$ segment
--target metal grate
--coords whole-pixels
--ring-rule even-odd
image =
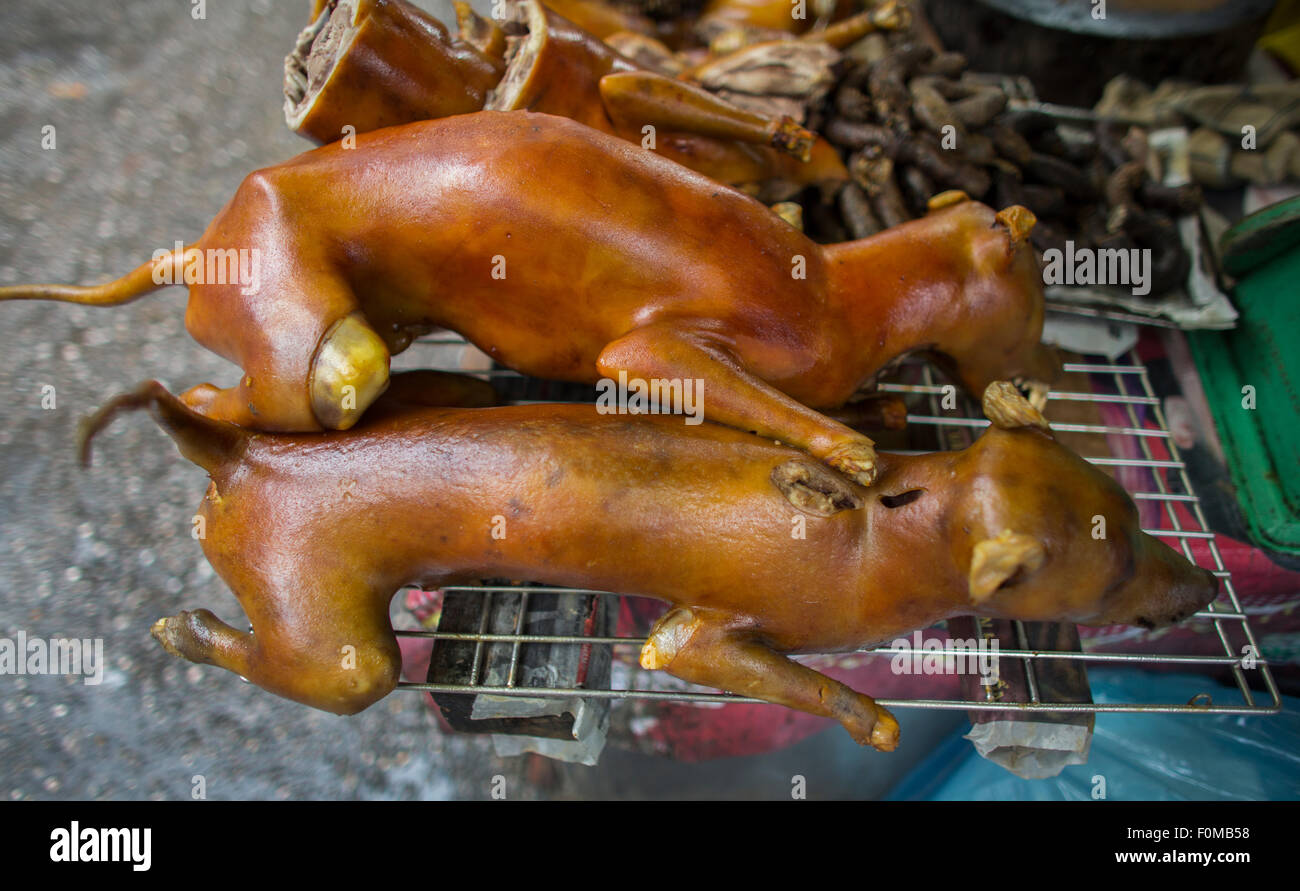
[[[1273,714],[1281,709],[1280,693],[1255,638],[1197,498],[1144,366],[1131,355],[1116,363],[1066,364],[1066,371],[1088,374],[1093,390],[1114,388],[1114,392],[1051,391],[1047,414],[1050,421],[1052,402],[1089,402],[1117,406],[1128,422],[1121,424],[1079,424],[1051,422],[1054,431],[1105,434],[1108,443],[1131,442],[1137,448],[1113,448],[1109,454],[1082,457],[1100,466],[1140,469],[1148,484],[1129,491],[1136,502],[1158,502],[1172,527],[1145,530],[1177,546],[1190,561],[1197,562],[1191,542],[1203,539],[1210,559],[1199,561],[1222,581],[1218,599],[1193,617],[1204,622],[1222,647],[1213,654],[1143,653],[1109,651],[1105,642],[1082,652],[999,648],[999,658],[1021,659],[1031,690],[1028,702],[972,701],[965,699],[877,699],[888,708],[1069,712],[1152,712],[1212,714]],[[505,685],[484,685],[477,669],[465,685],[400,682],[400,690],[446,694],[462,693],[535,698],[551,697],[708,703],[762,703],[757,699],[706,690],[639,667],[635,661],[645,636],[567,636],[526,634],[521,621],[512,634],[472,633],[400,630],[398,636],[474,643],[476,670],[488,647],[509,646],[511,666],[518,665],[520,649],[530,643],[614,647],[616,683],[609,689],[520,686],[512,669]],[[1040,700],[1034,664],[1059,659],[1101,664],[1179,666],[1203,672],[1205,683],[1189,689],[1186,702],[1057,702]],[[910,427],[932,428],[941,448],[962,448],[986,422],[975,403],[962,396],[958,411],[941,412],[939,399],[947,390],[936,383],[929,365],[908,361],[878,389],[902,395],[908,402]],[[485,599],[484,622],[495,594],[520,594],[520,586],[448,586],[447,591],[480,591]],[[434,363],[439,370],[470,373],[487,379],[528,378],[506,369],[465,372],[455,363]],[[466,342],[453,335],[441,334],[418,341],[421,346],[464,347]],[[894,647],[874,647],[844,656],[893,657],[913,651]],[[533,586],[522,590],[547,592],[576,591],[617,599],[628,595],[578,589]],[[1237,690],[1217,684],[1215,675],[1230,669]],[[1254,669],[1242,668],[1244,646],[1256,654]],[[1260,693],[1249,685],[1246,672],[1257,673]],[[1015,622],[1016,640],[1026,640],[1023,625]],[[1139,411],[1149,412],[1155,426],[1143,424]],[[1208,690],[1237,701],[1215,702]],[[573,401],[517,399],[514,403]],[[1141,457],[1122,457],[1114,453],[1135,451]],[[916,451],[889,449],[897,453],[920,454]],[[1185,507],[1191,522],[1178,511]]]
[[[1142,325],[1166,328],[1178,328],[1177,323],[1165,318],[1137,314],[1113,308],[1107,308],[1050,301],[1045,301],[1045,307],[1049,313],[1054,313]]]

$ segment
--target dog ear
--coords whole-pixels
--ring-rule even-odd
[[[1011,429],[1028,426],[1036,426],[1050,433],[1050,428],[1044,416],[1019,390],[1015,385],[1007,381],[995,381],[987,386],[983,394],[982,405],[984,414],[996,428]]]
[[[1026,241],[1037,222],[1037,216],[1026,207],[1019,205],[1011,205],[996,213],[995,218],[997,224],[1006,230],[1009,241],[1009,249],[1013,251]]]
[[[1031,536],[1004,529],[996,538],[982,540],[974,546],[969,573],[969,592],[972,603],[981,604],[989,598],[1008,581],[1019,575],[1027,575],[1041,568],[1046,556],[1044,548],[1040,542]]]

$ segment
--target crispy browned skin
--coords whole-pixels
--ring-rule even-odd
[[[1178,621],[1213,599],[1217,580],[1139,529],[1134,504],[1113,480],[1054,441],[1038,414],[1007,384],[990,388],[994,426],[966,451],[915,456],[881,455],[881,478],[873,491],[846,482],[799,453],[760,438],[711,424],[686,426],[680,417],[599,415],[593,406],[560,405],[402,410],[350,432],[312,435],[259,435],[196,415],[154,382],[108,405],[88,429],[101,430],[119,409],[145,407],[213,481],[199,512],[206,522],[203,551],[239,600],[256,634],[238,631],[205,609],[159,620],[153,634],[175,655],[228,669],[281,696],[337,713],[358,712],[393,690],[401,664],[388,613],[392,593],[409,583],[431,587],[502,577],[657,597],[672,604],[643,647],[641,664],[695,682],[837,719],[858,742],[890,750],[897,744],[897,722],[868,697],[786,658],[791,653],[846,651],[885,641],[948,617],[968,613],[1017,619],[1155,625]],[[1106,518],[1106,539],[1091,537],[1097,515]]]
[[[185,325],[196,340],[245,369],[240,384],[225,391],[205,384],[186,393],[186,402],[214,418],[265,431],[347,429],[386,386],[389,357],[432,328],[456,330],[498,361],[536,377],[588,383],[610,376],[707,380],[704,412],[709,419],[793,444],[864,481],[871,479],[872,441],[819,413],[841,405],[889,361],[917,348],[931,350],[975,394],[995,378],[1053,379],[1060,368],[1053,351],[1040,344],[1044,308],[1038,267],[1023,237],[1023,217],[966,200],[862,241],[823,246],[813,242],[754,200],[646,151],[562,117],[486,112],[392,128],[359,137],[355,150],[330,145],[250,175],[186,256],[198,250],[260,250],[261,292],[247,295],[240,284],[192,284]],[[119,304],[156,288],[150,262],[120,280],[98,287],[26,286],[0,288],[0,299],[54,299],[98,305]]]
[[[388,126],[480,110],[527,110],[565,116],[647,147],[721,182],[740,186],[771,201],[783,200],[809,184],[832,189],[848,180],[848,172],[832,146],[788,118],[770,118],[733,106],[697,86],[642,69],[591,34],[539,3],[524,3],[517,8],[530,32],[510,65],[477,50],[466,41],[452,40],[438,22],[402,0],[356,0],[355,7],[342,6],[327,19],[322,16],[306,31],[286,63],[286,120],[294,131],[321,144],[338,140],[348,124],[356,134]],[[327,45],[343,20],[359,20],[358,33],[344,49],[341,43],[326,53],[334,69],[321,70],[305,61],[316,39]],[[653,127],[653,144],[649,143],[646,127]]]

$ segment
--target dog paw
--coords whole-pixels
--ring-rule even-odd
[[[890,712],[878,706],[867,697],[862,697],[865,701],[855,708],[853,716],[842,719],[842,723],[855,741],[864,746],[870,746],[879,751],[892,751],[897,747],[900,735],[898,722]]]
[[[875,481],[878,471],[876,464],[877,454],[870,440],[864,439],[843,444],[833,449],[824,459],[826,464],[863,486],[869,486]]]
[[[151,627],[151,634],[171,655],[193,662],[203,662],[205,628],[204,624],[206,609],[195,611],[183,611],[175,616],[167,617],[157,620]]]
[[[1032,426],[1048,429],[1048,423],[1041,413],[1041,406],[1035,403],[1035,399],[1045,405],[1048,392],[1044,385],[1031,384],[1027,386],[1031,395],[1027,398],[1021,391],[1022,382],[995,381],[987,386],[983,394],[982,405],[984,414],[994,426],[1005,429]]]
[[[171,655],[178,658],[187,658],[182,651],[182,641],[187,629],[183,630],[185,617],[183,612],[180,616],[167,617],[159,619],[151,626],[150,633],[162,646]]]
[[[887,752],[895,750],[899,742],[900,734],[899,724],[892,714],[886,710],[879,708],[876,722],[870,736],[869,744],[878,750]]]
[[[649,670],[662,670],[668,667],[681,649],[685,647],[699,626],[699,621],[689,609],[678,608],[669,611],[655,625],[642,649],[639,662],[642,668]]]

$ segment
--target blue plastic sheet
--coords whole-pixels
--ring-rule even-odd
[[[1091,800],[1103,783],[1107,800],[1300,800],[1300,699],[1283,697],[1283,711],[1276,715],[1208,715],[1101,713],[1096,716],[1095,732],[1087,764],[1065,768],[1056,778],[1026,781],[979,756],[959,732],[945,741],[891,790],[888,800]],[[1203,677],[1124,670],[1090,670],[1094,699],[1098,702],[1185,702],[1189,688],[1214,693]],[[1223,690],[1223,701],[1241,701],[1237,690]]]

